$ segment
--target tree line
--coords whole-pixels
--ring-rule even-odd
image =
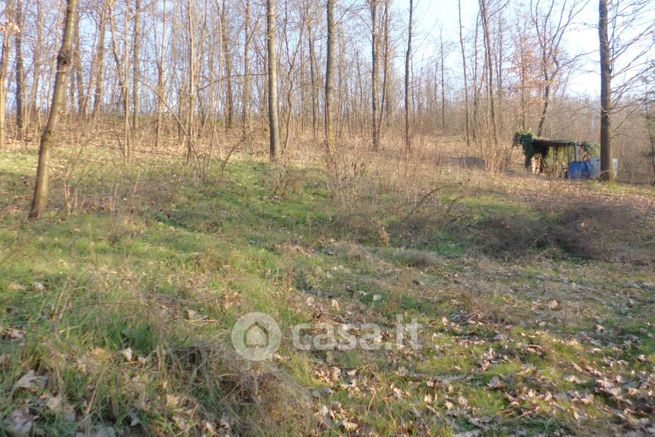
[[[187,164],[196,161],[204,148],[218,141],[220,131],[237,135],[237,144],[250,146],[266,130],[270,157],[275,161],[306,138],[323,149],[328,165],[334,165],[335,153],[356,139],[372,152],[380,152],[386,141],[402,143],[402,155],[411,154],[416,138],[460,135],[464,144],[480,153],[490,171],[506,166],[510,139],[516,128],[533,129],[537,135],[579,137],[601,141],[603,174],[611,180],[612,137],[621,137],[622,129],[640,130],[635,137],[647,132],[643,116],[646,88],[652,87],[653,5],[647,0],[598,0],[598,53],[579,53],[566,42],[582,25],[581,16],[588,3],[571,0],[534,0],[519,4],[498,0],[477,0],[475,16],[463,16],[461,0],[455,17],[433,16],[434,22],[457,22],[457,35],[421,34],[415,25],[418,0],[404,4],[391,0],[6,0],[0,30],[2,42],[0,57],[0,148],[5,147],[8,135],[20,141],[40,137],[40,153],[32,216],[39,217],[47,199],[48,157],[60,119],[94,129],[120,131],[116,140],[126,163],[135,147],[147,140],[155,148],[173,137],[183,150]],[[598,56],[600,101],[573,97],[568,82],[590,56]],[[434,39],[427,50],[423,40],[431,35]]]

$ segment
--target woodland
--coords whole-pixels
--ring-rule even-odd
[[[417,435],[470,437],[492,435],[652,435],[655,431],[655,4],[648,0],[452,0],[437,7],[428,0],[1,0],[0,15],[0,436],[223,435]],[[230,338],[243,315],[261,312],[274,320],[282,338],[264,361],[248,360]],[[311,326],[309,336],[348,324],[359,337],[371,323],[383,329],[372,340],[382,348],[299,348],[294,336],[298,326]],[[599,159],[599,177],[570,180],[570,143],[587,159]],[[397,340],[399,319],[420,326],[416,348]],[[543,159],[535,168],[533,156],[540,144],[560,145],[562,153],[542,147]]]

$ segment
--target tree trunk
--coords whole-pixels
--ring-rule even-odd
[[[7,130],[6,115],[7,89],[7,77],[11,46],[11,32],[12,34],[11,24],[13,24],[13,0],[7,0],[5,10],[6,20],[9,25],[7,32],[4,33],[2,48],[2,52],[0,56],[0,149],[4,148]]]
[[[140,18],[141,0],[134,0],[134,12],[132,52],[132,69],[133,73],[132,94],[132,129],[135,133],[139,128],[139,118],[140,108],[139,91],[140,71],[139,67],[140,57]]]
[[[242,114],[242,123],[243,135],[250,143],[250,115],[249,111],[250,107],[250,62],[249,58],[250,42],[250,0],[246,0],[245,5],[244,30],[244,39],[243,66],[244,70],[243,79],[243,91]]]
[[[406,150],[408,153],[411,149],[410,122],[410,73],[412,50],[412,38],[413,16],[413,0],[410,0],[409,5],[408,41],[405,62],[405,91],[405,146]]]
[[[384,35],[383,40],[384,47],[383,56],[383,68],[382,91],[381,102],[380,100],[378,127],[381,132],[382,127],[382,123],[385,113],[386,115],[386,124],[390,126],[391,118],[391,107],[389,103],[389,87],[391,72],[391,56],[390,33],[390,23],[391,19],[390,0],[385,0],[384,7],[384,27],[383,31]]]
[[[318,135],[318,84],[318,80],[316,76],[316,72],[317,68],[316,64],[315,45],[315,38],[310,25],[308,31],[308,40],[310,63],[311,96],[312,104],[312,121],[313,137],[316,142]]]
[[[273,162],[280,158],[279,140],[278,103],[277,80],[276,27],[276,0],[267,0],[267,41],[268,63],[268,103],[270,143],[269,147],[270,151],[270,158]]]
[[[445,83],[444,63],[445,59],[444,51],[443,34],[443,29],[441,29],[440,36],[440,65],[441,87],[441,118],[442,132],[445,132],[446,126],[445,120],[446,108]]]
[[[193,156],[195,135],[194,130],[194,115],[196,101],[195,94],[196,90],[195,77],[196,72],[195,61],[195,39],[194,16],[194,10],[193,5],[195,0],[187,0],[187,26],[189,49],[189,53],[188,60],[189,64],[188,93],[188,106],[185,137],[187,144],[186,163],[189,164]]]
[[[155,147],[159,147],[161,139],[163,120],[165,89],[165,69],[164,69],[165,53],[166,19],[167,19],[166,12],[166,0],[163,1],[161,24],[161,37],[159,49],[160,50],[157,62],[157,119],[156,124]]]
[[[75,83],[75,89],[77,97],[77,114],[83,117],[86,112],[85,97],[83,79],[81,56],[80,30],[79,26],[80,22],[80,15],[78,11],[75,19],[74,40],[73,63],[75,76],[70,78],[72,79],[71,84]]]
[[[131,145],[130,144],[130,117],[129,104],[130,100],[129,95],[129,54],[128,25],[128,13],[127,9],[124,13],[123,26],[123,46],[124,50],[123,57],[123,119],[123,131],[124,135],[123,142],[123,157],[125,163],[129,162]]]
[[[72,44],[78,0],[68,0],[67,5],[62,43],[57,59],[57,68],[51,106],[47,125],[41,137],[35,188],[29,218],[38,219],[41,215],[47,202],[48,186],[48,169],[50,149],[52,145],[59,120],[61,107],[65,97],[67,77],[72,61]]]
[[[488,21],[487,0],[479,0],[480,6],[480,11],[482,22],[486,64],[487,68],[487,94],[489,102],[489,111],[493,145],[495,147],[498,143],[496,123],[496,118],[494,102],[493,72],[494,66],[492,62],[492,51],[491,38]]]
[[[25,138],[26,125],[25,122],[25,110],[24,106],[25,92],[25,75],[22,48],[23,20],[23,0],[17,0],[16,7],[16,23],[21,32],[16,33],[15,44],[15,71],[16,93],[16,122],[18,137],[22,142]]]
[[[334,90],[333,80],[334,72],[335,42],[334,6],[334,0],[327,0],[327,54],[325,80],[325,131],[326,153],[331,160],[333,148],[333,127],[332,122],[333,118],[332,113],[332,109]]]
[[[226,90],[227,94],[226,99],[226,128],[231,129],[233,126],[233,121],[234,105],[232,83],[232,62],[230,49],[230,45],[228,39],[227,7],[225,0],[223,0],[223,4],[220,17],[221,25],[221,36],[222,46],[225,62]]]
[[[611,148],[610,123],[611,101],[611,58],[608,31],[608,0],[599,0],[599,31],[600,53],[601,93],[600,101],[601,105],[600,122],[601,171],[601,179],[608,181],[612,181],[614,177],[613,172]]]
[[[470,146],[470,135],[469,104],[468,87],[467,68],[465,48],[463,33],[462,17],[461,8],[461,0],[458,0],[458,7],[459,29],[459,36],[462,59],[463,74],[464,86],[464,95],[465,99],[464,103],[465,109],[465,120],[466,142],[467,146]]]
[[[370,4],[371,26],[371,60],[372,64],[371,73],[371,81],[372,79],[371,92],[372,120],[372,145],[374,151],[378,151],[380,146],[378,119],[378,46],[377,23],[377,0],[369,0]]]
[[[547,83],[544,88],[542,97],[543,99],[543,104],[537,131],[537,136],[542,136],[545,127],[545,123],[549,107],[550,95],[550,91],[551,87],[549,83]],[[546,81],[548,81],[548,77],[546,73]]]
[[[92,118],[96,120],[103,97],[103,76],[104,64],[105,42],[106,25],[109,0],[104,0],[100,18],[98,38],[96,52],[94,79],[95,83],[93,108],[92,111]]]

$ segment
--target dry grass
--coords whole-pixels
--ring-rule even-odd
[[[649,188],[554,180],[525,175],[516,156],[506,173],[485,173],[480,157],[455,138],[441,138],[437,143],[423,140],[409,157],[389,142],[380,154],[342,144],[334,175],[323,170],[321,150],[308,145],[290,150],[284,163],[269,166],[262,140],[253,154],[245,144],[221,172],[222,160],[184,166],[182,153],[172,143],[157,150],[137,148],[128,166],[102,138],[86,145],[66,178],[62,177],[72,160],[70,150],[61,149],[55,154],[51,213],[41,224],[24,224],[33,177],[34,146],[18,146],[2,156],[0,190],[3,194],[2,221],[1,302],[10,310],[3,314],[0,359],[3,417],[30,407],[39,433],[90,432],[106,425],[125,432],[210,434],[210,429],[237,435],[346,434],[348,429],[385,435],[453,433],[479,429],[491,435],[524,431],[533,434],[628,431],[632,415],[643,419],[653,404],[653,396],[642,398],[625,387],[625,399],[636,407],[625,419],[616,408],[617,399],[595,388],[598,379],[629,381],[652,390],[647,374],[652,363],[652,274],[655,228],[654,191]],[[224,341],[235,317],[255,309],[273,313],[284,326],[307,320],[394,323],[396,313],[418,317],[427,328],[424,341],[434,348],[421,352],[394,351],[384,354],[303,353],[292,349],[287,338],[271,364],[257,367],[241,361]],[[12,385],[30,369],[51,379],[46,392],[12,394]],[[47,412],[39,397],[59,393],[75,408],[76,422]],[[504,394],[488,386],[494,375],[507,387]],[[121,353],[129,346],[135,353],[130,361]],[[30,288],[31,283],[45,283],[45,292]],[[563,381],[574,373],[581,383]],[[135,414],[142,424],[131,426]]]

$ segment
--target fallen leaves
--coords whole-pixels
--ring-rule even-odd
[[[504,382],[497,376],[496,376],[491,379],[487,385],[490,389],[495,390],[500,390],[505,388],[506,386]]]
[[[126,362],[132,362],[134,358],[134,354],[132,349],[129,347],[119,352],[122,355]]]
[[[28,408],[20,408],[22,409],[17,409],[11,412],[4,422],[5,428],[8,434],[13,437],[24,437],[30,435],[33,427],[35,417],[29,413]]]
[[[43,389],[47,383],[49,377],[45,376],[37,375],[34,370],[30,370],[19,379],[19,380],[14,383],[12,390],[14,392],[18,390],[23,389],[34,393],[38,391]]]

